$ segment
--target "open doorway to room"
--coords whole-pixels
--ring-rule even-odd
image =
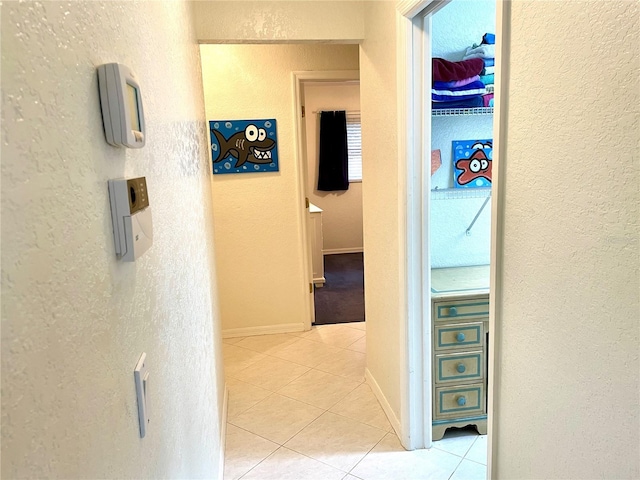
[[[360,91],[357,71],[340,72],[308,72],[300,83],[300,103],[304,113],[300,121],[303,156],[300,161],[306,163],[305,187],[309,201],[310,228],[309,235],[311,246],[314,292],[314,325],[361,322],[365,321],[364,284],[362,191],[362,165],[360,117]]]
[[[433,398],[432,441],[463,434],[470,438],[487,433],[487,379],[491,220],[490,208],[493,141],[493,96],[495,61],[495,2],[491,0],[466,1],[452,0],[430,16],[430,30],[432,66],[430,221],[430,241],[432,328],[434,372],[432,384]],[[478,440],[486,444],[486,436]]]
[[[408,335],[418,335],[424,342],[408,350],[408,370],[418,372],[415,376],[409,375],[407,409],[413,446],[435,446],[444,435],[483,436],[484,454],[480,457],[491,473],[487,450],[493,406],[491,391],[495,354],[489,350],[489,339],[494,327],[490,319],[490,259],[495,257],[496,246],[491,241],[491,232],[495,230],[495,221],[490,218],[488,204],[493,190],[490,167],[487,183],[477,175],[471,179],[472,186],[460,175],[464,169],[486,172],[493,162],[493,138],[499,136],[499,122],[492,119],[493,105],[487,103],[494,76],[498,76],[501,57],[493,34],[500,33],[501,12],[494,2],[424,1],[406,2],[400,11],[407,20],[404,25],[406,54],[407,168],[407,238],[408,262],[419,266],[408,273],[409,309]],[[462,64],[476,49],[482,52],[473,63],[480,63],[478,70],[456,78],[440,78],[443,66],[451,71],[470,66]],[[457,144],[466,140],[470,144],[456,151]],[[435,57],[454,63],[442,65]]]

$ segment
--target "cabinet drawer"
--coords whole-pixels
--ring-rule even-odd
[[[483,377],[484,354],[483,351],[475,351],[456,354],[435,355],[435,383],[446,383],[466,381],[481,381]]]
[[[434,418],[447,418],[465,416],[485,413],[485,391],[482,383],[462,386],[436,388]]]
[[[482,321],[475,323],[465,323],[445,325],[440,326],[436,325],[434,328],[435,332],[435,350],[443,350],[467,347],[479,347],[483,346],[484,329]]]
[[[471,320],[477,318],[481,318],[488,317],[489,313],[489,299],[485,297],[467,300],[458,300],[434,302],[434,315],[435,321],[452,320]]]

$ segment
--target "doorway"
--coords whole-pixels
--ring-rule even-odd
[[[363,276],[361,256],[363,251],[362,224],[362,193],[361,172],[355,171],[357,178],[350,178],[348,189],[328,192],[317,191],[318,167],[318,151],[320,127],[320,116],[323,111],[345,111],[347,119],[347,130],[356,117],[359,126],[359,71],[355,70],[339,71],[315,71],[293,72],[296,111],[301,113],[296,119],[296,140],[301,173],[300,186],[309,202],[307,227],[308,261],[312,279],[314,293],[311,297],[311,314],[308,329],[314,324],[341,323],[360,321],[357,317],[364,319],[364,306],[363,277],[358,288],[358,281],[353,282],[353,277]],[[334,263],[336,270],[324,272],[325,263],[330,269]],[[345,301],[342,307],[335,302],[342,297]],[[350,290],[351,302],[344,294],[346,289]],[[326,262],[325,255],[333,257]]]
[[[363,213],[362,204],[362,164],[360,122],[360,86],[357,71],[337,72],[307,72],[299,81],[299,101],[304,114],[299,118],[303,156],[299,161],[304,164],[300,171],[306,172],[306,177],[302,179],[306,196],[309,200],[309,235],[314,287],[314,308],[313,325],[360,322],[364,321]],[[320,160],[320,143],[324,142],[325,160],[336,160],[329,151],[336,144],[331,138],[327,138],[327,129],[335,119],[340,122],[340,140],[344,139],[346,170],[340,170],[336,185],[326,185],[334,171],[324,171],[324,184],[319,190]],[[344,112],[344,118],[338,113],[340,119],[334,118],[336,112]],[[346,138],[341,136],[346,128]]]
[[[430,299],[423,292],[432,292],[431,262],[432,258],[430,221],[431,203],[431,173],[426,165],[431,163],[423,160],[431,157],[432,143],[432,114],[431,95],[423,93],[430,91],[432,74],[431,56],[432,26],[432,15],[450,2],[429,1],[405,1],[397,7],[403,17],[398,34],[402,46],[399,70],[407,75],[400,82],[401,96],[401,109],[406,115],[400,118],[406,119],[406,139],[401,144],[401,156],[406,159],[407,227],[406,247],[407,251],[407,262],[417,267],[407,270],[407,282],[409,315],[406,333],[408,347],[406,376],[407,394],[403,407],[403,416],[408,433],[408,448],[431,447],[434,404],[431,393],[433,361],[432,340],[432,308]],[[493,174],[494,184],[498,177],[497,165],[500,132],[499,121],[501,42],[499,34],[496,47],[495,102],[493,155],[494,161]],[[488,357],[488,429],[491,436],[494,407],[492,396],[496,354],[490,350]],[[496,246],[494,240],[497,226],[496,207],[495,203],[492,207],[490,256],[491,260],[491,273],[490,290],[495,293],[495,270]],[[488,308],[489,342],[495,346],[494,310],[492,305]],[[498,1],[496,13],[496,33],[502,34],[502,5]],[[491,441],[489,441],[489,451],[488,472],[491,477]],[[495,198],[498,192],[494,185],[491,189]],[[412,337],[420,338],[421,342],[411,341]]]

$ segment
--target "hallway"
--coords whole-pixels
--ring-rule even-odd
[[[430,450],[405,451],[365,379],[365,322],[317,326],[306,332],[223,339],[226,380],[229,390],[224,479],[366,480],[435,479],[484,479],[486,475],[486,436],[480,436],[472,430],[451,431]]]

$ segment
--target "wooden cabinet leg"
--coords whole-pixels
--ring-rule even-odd
[[[441,440],[443,437],[447,427],[446,425],[440,425],[438,426],[433,426],[432,429],[432,441],[434,441]]]

